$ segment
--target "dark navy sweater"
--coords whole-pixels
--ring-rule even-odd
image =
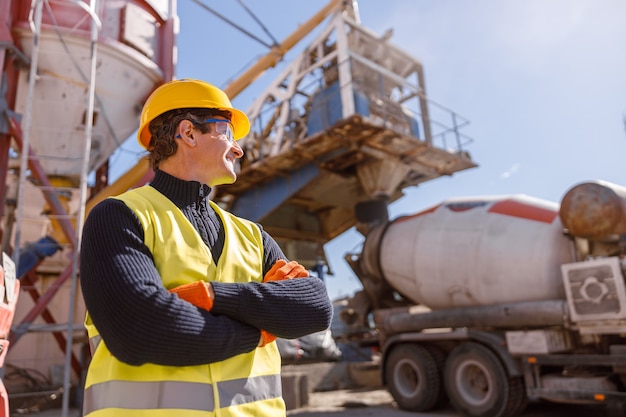
[[[217,362],[239,354],[252,351],[258,345],[261,328],[281,338],[296,338],[328,328],[332,317],[332,307],[323,281],[314,277],[266,283],[213,283],[215,297],[213,309],[209,312],[187,303],[165,289],[150,252],[144,243],[143,229],[135,213],[119,200],[107,199],[95,206],[89,214],[84,225],[81,245],[80,266],[81,287],[87,309],[104,342],[115,357],[124,362],[134,365],[149,363],[171,366],[185,366]],[[194,181],[184,181],[158,170],[150,185],[170,199],[193,225],[209,248],[216,263],[223,254],[224,232],[222,222],[206,200],[210,187]],[[278,258],[285,258],[276,242],[261,228],[264,248],[264,275]]]

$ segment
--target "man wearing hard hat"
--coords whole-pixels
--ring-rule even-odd
[[[280,416],[286,413],[281,395],[280,358],[274,337],[296,338],[329,328],[332,312],[332,307],[322,280],[309,278],[306,270],[296,262],[287,262],[279,246],[259,225],[235,216],[207,199],[212,187],[236,181],[235,161],[244,154],[237,140],[248,135],[250,125],[246,114],[234,108],[223,91],[203,81],[186,79],[166,83],[153,92],[143,107],[138,135],[139,142],[148,152],[155,175],[151,183],[100,203],[92,209],[84,225],[80,261],[82,289],[88,313],[86,320],[93,356],[87,373],[83,403],[83,416],[149,417],[168,416]]]

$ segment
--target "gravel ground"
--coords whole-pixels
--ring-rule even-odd
[[[458,416],[450,411],[427,414],[407,412],[398,409],[394,404],[393,399],[386,389],[377,389],[365,388],[363,389],[340,390],[312,393],[309,398],[309,404],[305,407],[290,411],[286,414],[290,417],[319,417],[323,415],[325,417],[365,417],[369,416],[384,417],[403,417],[438,416],[454,417]]]
[[[396,407],[390,394],[384,389],[361,389],[357,390],[340,390],[324,392],[313,392],[309,398],[309,404],[305,407],[287,412],[287,417],[410,417],[463,417],[450,408],[428,413],[415,413],[400,410]],[[547,403],[531,403],[520,417],[612,417],[606,410],[578,405]]]

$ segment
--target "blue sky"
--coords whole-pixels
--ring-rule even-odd
[[[427,93],[430,98],[469,119],[471,123],[463,132],[474,139],[467,149],[479,167],[406,190],[404,197],[390,206],[391,218],[425,209],[451,197],[513,194],[524,194],[556,202],[576,183],[598,179],[626,185],[626,16],[626,2],[619,0],[484,0],[462,1],[440,0],[360,0],[358,4],[362,24],[380,34],[393,28],[391,42],[421,61],[424,66]],[[265,47],[225,23],[190,0],[177,0],[181,26],[178,40],[179,55],[176,76],[204,79],[222,87],[268,51]],[[276,40],[281,41],[325,5],[327,1],[243,0],[247,7],[254,12]],[[343,259],[344,253],[357,251],[363,237],[350,230],[326,245],[333,275],[326,280],[331,299],[349,295],[362,287]],[[207,5],[261,38],[270,41],[258,24],[252,20],[237,1],[221,2],[203,0]],[[245,110],[251,105],[255,97],[306,44],[306,40],[287,54],[283,62],[265,74],[232,101],[235,106]],[[135,155],[139,152],[132,137],[123,148],[123,153]],[[128,158],[119,158],[117,163],[128,165]],[[113,166],[123,172],[130,167]]]

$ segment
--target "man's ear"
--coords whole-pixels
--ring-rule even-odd
[[[180,122],[178,126],[177,131],[176,138],[182,141],[191,146],[195,146],[196,143],[193,134],[194,134],[193,125],[191,121],[185,119]]]

